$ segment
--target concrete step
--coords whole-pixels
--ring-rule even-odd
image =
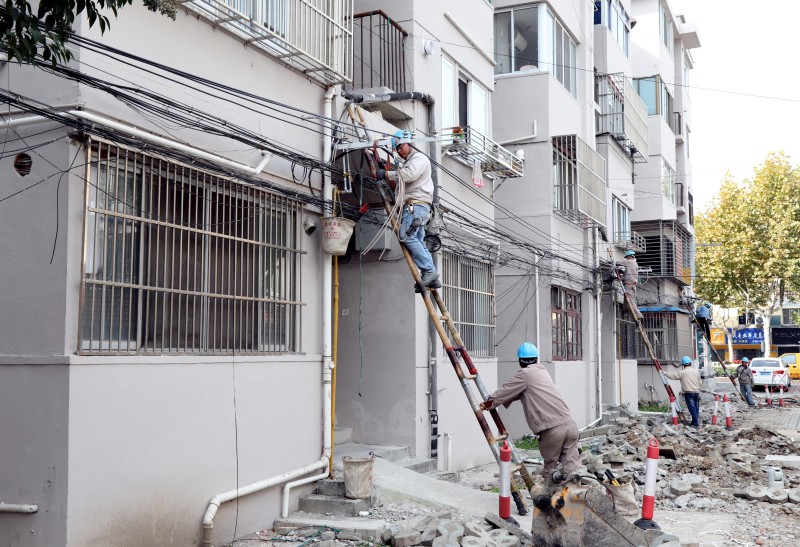
[[[299,499],[299,503],[298,510],[308,513],[312,513],[320,515],[358,516],[360,511],[368,511],[370,506],[369,500],[355,500],[342,497],[317,494],[310,494]]]
[[[400,460],[410,458],[408,447],[401,446],[370,445],[355,443],[346,443],[340,444],[337,442],[334,448],[334,456],[335,466],[341,466],[341,460],[343,456],[358,457],[368,457],[372,454],[385,460],[394,462]]]
[[[345,496],[345,486],[343,480],[329,479],[324,479],[316,482],[316,489],[314,493],[327,496],[332,496],[344,498]]]
[[[374,542],[375,538],[379,538],[384,531],[389,528],[389,523],[381,519],[376,519],[372,517],[363,517],[347,518],[331,516],[312,515],[300,512],[290,514],[287,518],[275,520],[274,525],[274,531],[285,534],[296,528],[319,528],[324,526],[355,534],[363,540],[370,540]]]
[[[338,427],[338,426],[334,428],[334,442],[337,444],[344,444],[353,442],[353,428],[349,427]]]
[[[429,473],[437,470],[437,460],[430,458],[423,459],[417,458],[407,458],[393,462],[400,466],[420,473]]]

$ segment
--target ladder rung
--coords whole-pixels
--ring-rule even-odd
[[[505,433],[495,437],[495,442],[502,441],[508,439],[508,435],[509,434]]]
[[[464,376],[465,379],[469,380],[473,380],[477,378],[478,376],[478,374],[472,374]]]

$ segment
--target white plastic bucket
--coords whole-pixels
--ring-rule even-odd
[[[322,219],[322,245],[323,251],[329,254],[341,256],[345,254],[356,222],[340,217],[326,217]]]
[[[373,475],[374,456],[366,457],[354,457],[346,456],[342,458],[343,465],[345,492],[346,497],[352,499],[366,499],[370,498],[371,494]]]

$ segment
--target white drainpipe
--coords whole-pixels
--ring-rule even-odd
[[[38,512],[38,505],[32,504],[8,504],[0,501],[0,513],[23,513],[27,514],[34,513]]]
[[[216,155],[194,147],[186,145],[177,141],[159,136],[130,125],[124,124],[96,114],[80,110],[72,110],[57,115],[62,118],[69,116],[80,118],[127,134],[157,145],[166,147],[176,150],[243,172],[254,175],[259,175],[273,156],[271,153],[262,152],[263,157],[259,164],[254,167]],[[30,125],[50,121],[54,121],[49,118],[37,115],[10,119],[0,121],[0,129]]]
[[[323,368],[322,372],[323,392],[323,452],[320,459],[304,467],[295,469],[265,480],[215,496],[211,501],[203,518],[203,547],[213,547],[212,535],[214,517],[220,504],[234,499],[278,485],[286,483],[283,490],[282,509],[282,516],[288,516],[288,496],[291,488],[318,480],[327,476],[331,453],[332,395],[332,372],[334,364],[332,360],[332,317],[332,266],[330,257],[323,255],[322,295],[323,347]],[[329,162],[331,158],[332,130],[331,124],[327,122],[323,143],[323,161]],[[332,113],[332,102],[336,89],[332,85],[326,92],[324,98],[324,115],[326,120],[330,120]],[[323,185],[323,196],[329,202],[332,198],[332,186],[329,177],[325,177]],[[289,482],[322,468],[323,473],[297,481]]]

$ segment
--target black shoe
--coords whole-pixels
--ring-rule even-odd
[[[415,282],[414,287],[414,292],[418,294],[422,293],[423,291],[419,284]]]
[[[421,277],[422,284],[427,288],[437,289],[442,287],[438,272],[434,271],[429,271],[423,273]]]

